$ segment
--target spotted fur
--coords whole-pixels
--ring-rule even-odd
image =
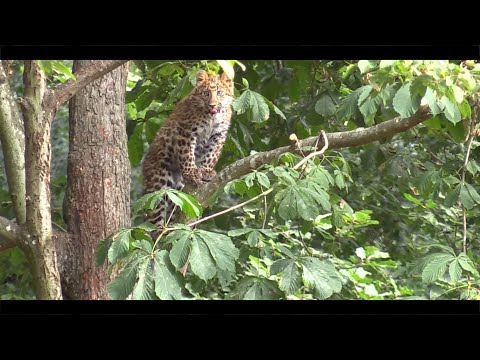
[[[143,162],[144,193],[149,193],[165,188],[172,188],[180,191],[187,182],[197,186],[209,181],[216,175],[214,168],[218,160],[225,142],[230,124],[232,113],[231,105],[233,100],[233,83],[224,72],[221,76],[210,76],[203,70],[198,72],[196,85],[190,94],[180,101],[165,123],[160,129],[150,147]],[[174,220],[174,204],[169,201],[165,200],[149,215],[149,221],[160,227],[164,226],[170,217]]]

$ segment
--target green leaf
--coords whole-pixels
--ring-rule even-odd
[[[422,281],[425,283],[430,283],[435,281],[441,277],[445,272],[449,263],[456,258],[450,254],[440,253],[438,254],[431,254],[435,256],[430,257],[428,262],[425,266],[422,273]]]
[[[137,226],[136,224],[135,229],[140,229],[146,231],[144,232],[149,232],[157,230],[157,227],[154,225],[150,223],[143,223],[138,225]]]
[[[276,233],[271,229],[258,229],[258,231],[262,233],[262,234],[268,238],[270,238],[274,239],[278,238],[278,234]]]
[[[144,92],[139,96],[137,98],[135,101],[135,106],[137,110],[137,112],[140,112],[144,110],[149,107],[149,106],[152,102],[154,97],[154,93],[149,90]]]
[[[471,273],[476,276],[478,276],[479,275],[472,260],[464,253],[463,252],[458,256],[458,260],[461,267],[465,270]]]
[[[181,192],[176,192],[177,196],[182,200],[181,210],[191,218],[195,218],[199,217],[202,213],[203,209],[199,203],[194,197],[189,194]]]
[[[167,240],[172,240],[174,243],[169,255],[171,262],[177,270],[183,267],[187,261],[188,257],[190,253],[191,239],[191,231],[185,230],[177,230],[167,236]]]
[[[301,186],[300,191],[306,195],[311,197],[319,206],[320,204],[325,211],[330,211],[331,207],[329,200],[330,197],[327,192],[323,190],[321,186],[314,182],[309,179],[306,179],[299,182],[299,186]]]
[[[137,240],[132,243],[132,246],[135,248],[140,249],[147,253],[151,253],[152,249],[152,245],[149,241],[145,240]]]
[[[139,263],[143,260],[149,257],[141,255],[143,256],[132,256],[129,262],[116,278],[107,286],[107,290],[110,297],[114,300],[125,300],[132,292],[134,288],[137,277],[138,267]]]
[[[127,255],[129,247],[129,242],[131,234],[131,229],[126,229],[128,230],[123,230],[113,236],[113,243],[108,252],[108,256],[109,262],[113,264],[119,259]]]
[[[278,204],[278,213],[283,220],[290,220],[299,217],[305,220],[312,220],[318,216],[320,210],[318,205],[320,205],[326,210],[330,210],[330,204],[328,198],[328,194],[315,183],[311,181],[303,181],[297,185],[291,186],[275,195],[275,200]],[[307,187],[301,186],[302,184],[309,186]]]
[[[251,91],[247,89],[242,93],[240,97],[239,97],[234,100],[232,105],[234,110],[239,114],[245,113],[251,105],[250,104],[252,96],[252,92]]]
[[[254,229],[248,228],[239,228],[241,229],[237,229],[231,230],[227,233],[229,237],[235,237],[243,235],[248,233],[252,231]]]
[[[379,66],[379,68],[384,68],[393,66],[396,62],[398,60],[381,60]]]
[[[168,189],[166,192],[167,195],[170,200],[176,205],[180,208],[182,208],[183,204],[183,201],[177,196],[177,192],[176,190]]]
[[[203,239],[205,243],[208,247],[212,256],[215,261],[217,267],[222,270],[229,271],[235,273],[235,261],[239,256],[239,251],[233,244],[231,240],[228,236],[222,234],[210,232],[202,230],[196,230],[195,234]]]
[[[250,232],[247,238],[247,241],[248,245],[252,247],[256,247],[258,244],[258,240],[261,235],[257,230],[254,230]]]
[[[214,277],[216,273],[216,267],[215,262],[210,253],[209,249],[207,245],[202,238],[195,237],[192,242],[192,248],[190,256],[190,262],[192,271],[199,277],[206,282]]]
[[[318,100],[315,105],[315,111],[319,114],[325,117],[327,117],[331,116],[335,114],[336,110],[335,104],[332,99],[328,94],[329,93],[324,93]]]
[[[398,113],[404,118],[407,118],[415,114],[419,107],[420,103],[420,96],[412,96],[410,92],[411,82],[408,82],[401,87],[397,92],[394,98],[393,103],[394,110]]]
[[[255,175],[255,173],[251,173],[247,175],[246,175],[243,180],[244,180],[247,187],[247,188],[251,188],[254,184],[253,179],[254,181]]]
[[[445,253],[450,254],[455,257],[456,255],[454,250],[451,246],[447,246],[439,243],[435,243],[430,245],[430,247],[434,248],[438,248],[444,250]],[[434,253],[433,255],[435,255]]]
[[[361,60],[358,62],[358,66],[360,70],[361,74],[363,74],[367,72],[377,66],[378,61]]]
[[[270,181],[267,175],[263,173],[259,172],[255,172],[255,176],[259,184],[263,186],[264,188],[269,189],[270,187]]]
[[[460,104],[463,102],[464,98],[464,94],[462,89],[456,85],[453,85],[452,89],[455,100],[458,103],[456,104]]]
[[[465,186],[461,187],[460,194],[460,200],[462,203],[466,208],[468,210],[472,209],[475,205],[475,203],[480,204],[480,196],[477,192],[474,187],[467,183],[465,183]]]
[[[455,283],[459,280],[462,274],[462,269],[459,263],[459,259],[456,259],[452,261],[449,266],[449,273],[451,281]]]
[[[251,91],[252,95],[250,99],[250,102],[253,116],[252,119],[253,122],[263,122],[269,119],[269,109],[267,104],[265,101],[263,96],[257,92]]]
[[[454,124],[451,122],[447,120],[446,122],[445,120],[445,127],[452,138],[455,142],[459,143],[463,143],[466,138],[465,129],[465,128],[461,122]]]
[[[315,297],[319,299],[326,299],[333,295],[333,293],[337,293],[341,291],[342,285],[341,281],[336,272],[334,265],[327,261],[322,261],[313,257],[307,257],[302,259],[303,271],[303,277],[304,281],[307,286],[313,286],[313,292]]]
[[[236,193],[242,196],[247,192],[247,186],[244,180],[237,180],[233,183],[233,187]]]
[[[419,206],[423,206],[423,204],[417,199],[411,195],[407,193],[403,193],[404,197],[409,201]]]
[[[230,60],[234,62],[233,63],[237,64],[242,70],[242,71],[246,71],[246,66],[244,64],[237,60]]]
[[[284,269],[292,263],[294,263],[294,260],[290,259],[282,259],[275,261],[270,267],[270,273],[271,275],[275,275],[284,271]]]
[[[232,291],[229,297],[233,299],[244,300],[273,300],[279,298],[279,291],[277,287],[275,282],[264,278],[255,278],[250,276],[246,276],[240,280],[237,285]]]
[[[444,106],[444,110],[443,112],[448,120],[454,124],[458,123],[461,119],[461,114],[459,109],[457,105],[451,101],[448,97],[444,96],[443,95],[440,101],[443,106]]]
[[[459,74],[459,80],[463,83],[465,87],[468,91],[472,91],[475,87],[476,86],[476,82],[475,80],[470,73],[461,73],[463,74]]]
[[[151,144],[155,138],[159,129],[160,129],[160,125],[153,121],[156,119],[150,119],[144,123],[145,132],[146,138],[148,143]]]
[[[112,236],[100,241],[97,246],[96,260],[96,264],[101,267],[104,263],[106,258],[107,258],[108,252],[112,244],[113,240],[112,241]]]
[[[143,133],[143,123],[138,123],[133,133],[128,141],[128,152],[131,165],[135,166],[139,165],[142,159],[143,155],[144,147],[142,135]]]
[[[283,119],[286,120],[286,117],[282,111],[269,100],[267,98],[263,97],[264,100],[269,107],[270,108],[278,115]]]
[[[55,61],[53,64],[53,69],[71,79],[75,81],[76,81],[76,77],[75,76],[72,72],[70,68],[65,65],[60,61]]]
[[[308,175],[308,179],[315,182],[316,183],[322,188],[325,190],[329,190],[330,185],[336,184],[333,178],[329,172],[321,166],[316,166]]]
[[[146,257],[139,263],[138,270],[138,280],[132,294],[134,300],[150,300],[155,299],[154,284],[154,279],[152,266],[150,257]]]
[[[362,106],[369,95],[372,91],[373,89],[371,85],[367,85],[363,87],[363,90],[358,99],[358,107]]]
[[[378,96],[383,100],[383,104],[386,106],[390,106],[391,102],[393,99],[395,95],[397,90],[394,84],[387,84],[381,91]]]
[[[292,294],[300,288],[301,284],[301,275],[299,270],[295,262],[296,261],[291,261],[282,271],[282,276],[279,285],[280,289],[284,291],[288,294]]]
[[[170,92],[168,96],[162,104],[159,109],[159,111],[161,111],[176,100],[187,83],[188,81],[189,76],[187,75],[182,78],[176,86],[174,90]],[[138,107],[136,108],[140,111],[141,111]]]
[[[446,207],[451,207],[456,204],[458,200],[460,195],[461,186],[459,183],[445,198],[445,202],[444,202]]]
[[[337,120],[341,121],[349,119],[355,112],[358,107],[358,101],[359,97],[363,92],[367,86],[362,86],[347,96],[342,102],[339,107],[337,111]]]
[[[426,91],[425,96],[424,96],[431,111],[434,116],[440,114],[442,111],[440,107],[439,108],[435,90],[429,87],[428,86]]]
[[[459,105],[459,109],[462,117],[465,118],[471,118],[471,108],[467,100],[466,99],[461,103]]]
[[[412,96],[418,96],[421,98],[425,95],[427,87],[432,81],[433,78],[429,75],[425,75],[423,74],[413,79],[412,84],[410,88],[410,93]]]
[[[233,66],[233,62],[232,60],[228,61],[224,60],[216,60],[217,62],[222,68],[229,78],[233,80],[235,74]]]
[[[162,300],[169,300],[182,299],[183,297],[181,292],[183,287],[182,280],[175,272],[169,260],[168,252],[165,250],[155,252],[154,257],[154,261],[155,267],[154,271],[155,281],[155,294]]]
[[[335,177],[335,182],[338,188],[341,189],[345,188],[346,184],[345,185],[345,180],[343,174],[340,172],[339,171]]]
[[[470,158],[467,164],[467,168],[466,166],[468,172],[470,172],[473,176],[477,175],[475,174],[480,171],[480,167],[478,165],[475,160],[471,159]]]
[[[153,210],[165,196],[166,190],[160,190],[155,192],[147,194],[144,195],[134,202],[132,206],[132,212],[135,214],[144,209],[147,210]]]

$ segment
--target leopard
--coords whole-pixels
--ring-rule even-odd
[[[192,91],[185,97],[177,103],[174,109],[160,128],[150,146],[142,163],[143,189],[144,194],[150,193],[163,189],[169,189],[182,190],[187,183],[196,188],[212,180],[217,175],[214,169],[218,161],[226,141],[232,118],[232,105],[234,98],[234,82],[224,71],[221,75],[212,75],[203,70],[196,72],[196,83]],[[174,222],[178,217],[179,213],[174,204],[165,196],[161,202],[147,216],[147,220],[159,229],[166,227],[168,223]]]

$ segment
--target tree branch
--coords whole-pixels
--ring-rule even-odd
[[[2,251],[15,246],[19,245],[19,240],[21,237],[21,229],[14,221],[6,219],[7,218],[0,217],[0,251]]]
[[[69,80],[52,91],[50,91],[44,100],[44,109],[47,111],[52,111],[56,112],[60,106],[69,100],[79,91],[93,81],[125,63],[129,60],[117,60],[99,61],[101,60],[93,62],[90,66],[81,69],[75,73],[76,80]]]
[[[27,197],[26,222],[26,229],[28,233],[26,240],[28,246],[26,254],[30,262],[35,290],[37,299],[61,299],[61,287],[55,251],[55,246],[52,240],[51,205],[50,200],[51,140],[51,125],[55,111],[45,112],[42,103],[46,94],[46,82],[44,74],[34,60],[25,61],[24,74],[24,100],[22,104],[26,139],[25,161],[26,167],[26,193]]]
[[[5,163],[5,168],[9,190],[18,225],[25,223],[26,214],[25,193],[25,162],[24,158],[25,140],[24,130],[21,116],[8,82],[8,75],[6,70],[2,64],[0,64],[0,139],[2,146]]]
[[[368,128],[327,134],[329,149],[335,149],[363,145],[406,131],[431,117],[428,106],[423,105],[414,115],[408,118],[404,118],[398,117],[380,124]],[[288,152],[292,152],[297,149],[296,145],[277,148],[273,150],[255,154],[242,159],[228,166],[224,169],[210,182],[196,189],[186,186],[185,191],[190,192],[204,207],[208,207],[208,199],[219,189],[232,180],[237,179],[264,165],[269,163],[274,159],[284,153]],[[323,147],[323,142],[317,143],[318,137],[317,136],[298,141],[298,147],[316,146]]]

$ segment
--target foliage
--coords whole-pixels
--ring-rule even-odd
[[[309,149],[301,149],[300,154],[286,154],[260,169],[227,184],[204,215],[213,214],[245,199],[259,198],[237,210],[197,225],[196,229],[178,225],[169,227],[159,234],[150,253],[167,253],[177,275],[183,275],[182,293],[184,297],[231,299],[333,299],[438,298],[478,298],[478,246],[470,240],[468,252],[462,251],[461,215],[464,208],[469,220],[467,238],[472,239],[478,228],[478,166],[471,156],[467,164],[465,180],[461,176],[466,150],[464,141],[469,140],[468,125],[475,104],[480,65],[469,62],[425,61],[362,61],[357,62],[337,61],[241,61],[246,65],[236,86],[235,115],[219,168],[254,151],[263,151],[287,144],[288,134],[294,133],[301,138],[318,134],[321,128],[329,132],[351,130],[361,126],[371,126],[398,116],[410,117],[425,103],[431,108],[432,118],[411,132],[401,134],[387,141],[335,152],[329,150],[325,156],[307,161],[299,170],[296,165]],[[184,72],[190,79],[196,71],[196,66],[181,69],[182,62],[144,63],[142,68],[149,74],[149,67],[166,67],[165,74],[177,74],[178,80],[160,108],[172,105],[168,97],[180,95]],[[140,252],[132,244],[140,240],[133,235],[124,246],[131,250],[123,255],[128,259]],[[147,143],[142,142],[142,151],[152,138],[146,130],[149,125],[143,125]],[[132,165],[137,165],[141,156],[131,156]],[[201,62],[200,66],[215,67],[214,63]],[[138,126],[132,132],[135,145]],[[216,240],[213,249],[206,239]],[[149,209],[145,201],[139,201],[144,209]],[[147,296],[137,292],[132,298]],[[473,141],[473,153],[479,144]]]
[[[113,299],[160,299],[480,299],[478,234],[480,230],[479,157],[478,126],[478,99],[480,64],[472,61],[395,60],[330,61],[307,60],[220,60],[208,61],[174,60],[145,60],[132,63],[127,84],[126,107],[129,157],[132,165],[134,226],[114,234],[99,244],[97,259],[99,264],[106,261],[120,272],[107,289]],[[300,139],[318,135],[320,131],[337,132],[372,126],[397,117],[410,117],[423,105],[429,106],[432,117],[412,130],[382,141],[348,149],[330,150],[299,165],[312,148],[285,154],[259,169],[220,188],[208,209],[202,209],[194,198],[180,191],[163,191],[141,196],[140,164],[145,151],[177,102],[192,89],[199,68],[214,73],[224,70],[235,80],[234,115],[231,128],[217,170],[253,153],[289,145],[289,135],[293,133]],[[169,196],[194,226],[172,224],[157,233],[152,225],[143,223],[143,214],[164,196]],[[51,81],[64,81],[70,77],[56,62],[46,62],[45,68]],[[242,202],[247,202],[244,206],[206,221],[200,220]],[[54,197],[63,197],[61,170],[52,182],[60,185]],[[60,148],[54,149],[53,161],[61,165]],[[5,190],[0,190],[0,201],[9,201]],[[60,130],[55,138],[66,138],[66,130]]]

